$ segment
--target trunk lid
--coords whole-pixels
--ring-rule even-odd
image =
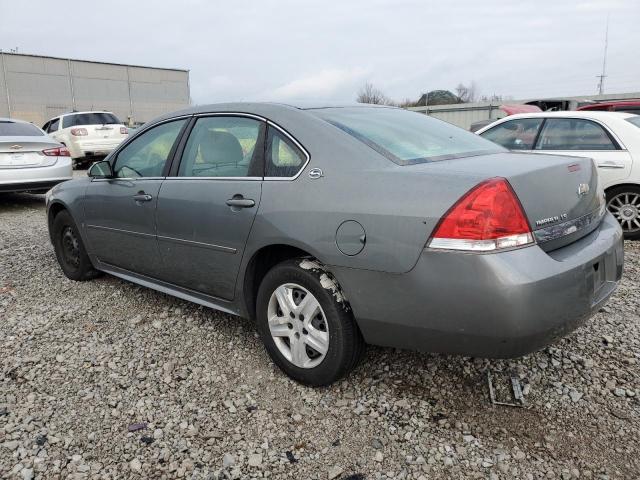
[[[42,152],[43,150],[60,146],[60,144],[46,136],[36,137],[32,136],[18,137],[6,137],[4,136],[0,138],[0,169],[7,168],[22,168],[42,166],[50,163],[52,157],[45,156]]]
[[[444,169],[449,172],[471,177],[477,182],[494,177],[502,177],[508,180],[521,203],[537,242],[544,250],[549,251],[571,243],[593,231],[600,223],[606,211],[605,206],[604,194],[599,184],[596,167],[593,161],[588,158],[553,155],[510,153],[502,153],[447,160],[414,166],[437,171]]]

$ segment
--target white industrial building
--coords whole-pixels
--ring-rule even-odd
[[[0,117],[9,117],[29,121],[41,126],[50,118],[69,111],[104,110],[113,112],[124,122],[132,125],[146,122],[161,114],[183,108],[190,104],[189,70],[158,68],[14,53],[0,52]]]

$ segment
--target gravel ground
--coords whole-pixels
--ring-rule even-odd
[[[329,388],[311,389],[294,384],[271,364],[251,323],[107,276],[83,284],[67,280],[58,267],[47,235],[43,196],[23,195],[0,196],[0,475],[4,478],[269,478],[370,479],[511,478],[515,479],[640,478],[640,276],[640,242],[625,244],[627,259],[624,281],[610,303],[586,325],[553,347],[517,360],[490,361],[370,347],[362,364],[345,380]],[[485,373],[489,367],[501,383],[513,372],[524,386],[527,409],[490,405]]]

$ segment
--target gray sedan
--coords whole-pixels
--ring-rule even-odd
[[[584,158],[515,154],[476,135],[421,114],[389,107],[357,106],[300,108],[276,104],[225,104],[197,107],[168,115],[146,124],[102,162],[94,164],[86,177],[55,186],[47,196],[49,232],[62,270],[72,280],[88,280],[103,272],[231,314],[252,318],[273,361],[294,379],[308,385],[327,385],[348,373],[358,363],[366,343],[439,352],[492,357],[519,356],[542,347],[587,320],[613,293],[622,274],[623,254],[621,227],[607,211],[593,162]]]

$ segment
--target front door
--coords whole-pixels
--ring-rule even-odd
[[[167,164],[182,129],[186,122],[185,118],[161,124],[141,134],[119,151],[112,162],[115,178],[109,179],[93,179],[87,188],[85,202],[85,227],[90,246],[90,251],[102,262],[144,275],[154,276],[158,275],[159,259],[155,227],[155,215],[160,188],[166,172]]]
[[[196,121],[186,143],[176,173],[164,181],[160,190],[157,208],[157,232],[163,272],[161,278],[170,283],[226,300],[233,300],[235,284],[246,243],[260,202],[262,189],[264,136],[265,124],[251,117],[227,115],[203,116]]]

